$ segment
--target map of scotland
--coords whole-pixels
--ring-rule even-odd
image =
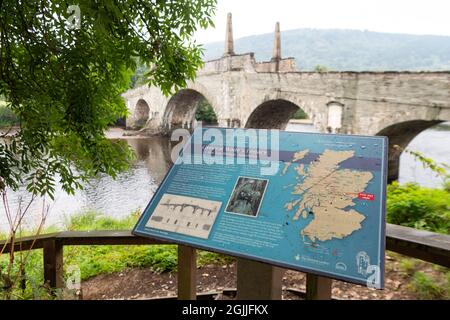
[[[345,160],[354,156],[354,151],[334,151],[326,149],[315,162],[310,165],[305,173],[304,165],[295,166],[295,170],[300,178],[298,183],[294,186],[292,194],[299,195],[299,199],[286,203],[285,208],[290,211],[296,209],[293,219],[298,220],[300,216],[306,219],[311,214],[314,219],[301,231],[301,235],[309,237],[313,241],[318,240],[325,241],[334,238],[341,239],[361,228],[361,222],[366,218],[362,214],[353,209],[345,210],[345,208],[351,208],[355,206],[353,199],[364,191],[368,183],[373,177],[372,173],[367,171],[359,171],[347,169],[339,170],[339,164]],[[292,163],[302,159],[309,151],[295,153]]]

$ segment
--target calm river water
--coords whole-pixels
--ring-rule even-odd
[[[72,197],[64,193],[61,189],[57,189],[54,201],[45,200],[51,206],[46,225],[55,225],[63,229],[71,215],[90,210],[94,210],[102,214],[118,218],[126,216],[136,209],[144,209],[170,166],[170,141],[166,138],[153,137],[149,138],[130,138],[126,140],[138,156],[130,171],[120,174],[116,180],[104,175],[99,176],[86,185],[84,190],[77,191]],[[412,150],[419,151],[436,161],[450,164],[450,123],[445,123],[423,132],[412,141],[408,147]],[[439,187],[442,181],[408,155],[402,155],[400,167],[400,183],[415,182],[427,187]],[[42,204],[42,198],[30,208],[28,219],[25,223],[25,227],[33,228],[41,212]],[[16,208],[20,197],[25,199],[30,197],[24,189],[8,195],[11,208]],[[313,132],[314,130],[310,125],[296,124],[290,124],[286,129],[292,131],[304,131]],[[0,211],[0,231],[6,229],[6,219],[2,205]],[[118,135],[119,131],[112,134]]]

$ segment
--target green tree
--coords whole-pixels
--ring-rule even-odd
[[[326,66],[320,65],[316,65],[314,68],[315,73],[316,72],[323,73],[330,71],[329,70]]]
[[[81,181],[98,173],[105,173],[113,176],[127,168],[132,153],[124,142],[110,142],[104,135],[104,130],[117,119],[126,115],[127,110],[119,94],[130,86],[130,77],[135,72],[137,61],[144,61],[149,69],[145,77],[147,83],[159,87],[166,94],[185,86],[187,80],[195,77],[196,71],[201,64],[202,48],[191,39],[195,31],[212,25],[212,17],[216,4],[215,0],[179,0],[165,1],[131,0],[125,1],[103,0],[78,0],[75,7],[62,0],[2,0],[0,4],[0,95],[5,97],[8,106],[19,119],[21,131],[5,142],[0,143],[0,191],[8,187],[16,190],[21,183],[26,183],[28,190],[36,194],[52,194],[55,186],[55,176],[59,176],[63,189],[70,194],[81,185]]]
[[[293,119],[308,119],[308,116],[300,107],[293,116]]]
[[[217,117],[212,107],[205,98],[203,100],[199,102],[196,112],[195,116],[196,120],[201,121],[203,121],[207,123],[217,123]]]
[[[145,63],[141,61],[139,60],[141,59],[136,59],[136,67],[135,72],[132,76],[131,79],[130,88],[135,88],[146,84],[147,80],[147,75],[150,70],[150,67]]]

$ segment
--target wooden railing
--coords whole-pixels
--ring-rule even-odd
[[[98,245],[144,245],[169,244],[171,243],[132,235],[130,231],[66,231],[58,233],[46,234],[33,237],[26,237],[14,240],[14,251],[21,251],[39,249],[43,249],[44,277],[46,283],[52,288],[60,288],[64,287],[63,278],[63,246]],[[450,268],[450,236],[394,225],[388,224],[386,231],[386,249],[391,251]],[[196,249],[184,246],[178,245],[178,299],[196,299]],[[331,297],[331,279],[308,274],[307,278],[306,299],[326,299]],[[0,248],[5,247],[4,253],[10,252],[12,244],[5,241],[0,241]],[[238,278],[238,298],[240,288]]]

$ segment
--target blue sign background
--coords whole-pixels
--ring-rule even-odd
[[[370,274],[361,273],[361,252],[369,259],[366,263],[380,268],[380,283],[376,286],[382,288],[384,281],[385,214],[385,203],[387,160],[387,139],[383,137],[320,134],[279,131],[279,151],[280,158],[277,173],[273,175],[261,175],[262,163],[228,164],[186,164],[179,158],[169,171],[133,230],[134,234],[161,239],[205,249],[266,262],[291,269],[313,273],[365,285]],[[293,186],[301,184],[302,179],[294,167],[303,164],[306,173],[313,162],[318,160],[325,150],[340,151],[354,151],[353,156],[339,163],[337,170],[348,170],[369,172],[373,175],[364,190],[359,190],[360,193],[373,195],[373,200],[361,199],[356,193],[352,200],[354,205],[343,210],[353,210],[364,216],[361,227],[341,239],[335,238],[323,241],[302,236],[300,232],[309,225],[315,216],[309,214],[306,218],[292,219],[296,210],[287,211],[285,204],[300,198],[293,194]],[[156,228],[147,226],[163,195],[173,195],[220,202],[221,206],[206,238]],[[267,180],[267,185],[256,216],[226,212],[227,204],[232,196],[239,177]],[[206,142],[201,139],[208,128],[197,129],[183,150],[185,155],[190,147],[192,151],[199,142],[204,146],[223,146],[221,141]],[[304,158],[294,163],[292,160],[294,153],[303,150],[310,150]],[[214,128],[224,136],[231,131],[244,129],[234,129]],[[232,146],[235,141],[223,141],[226,147]],[[283,174],[286,162],[292,163]],[[268,147],[274,145],[269,136]],[[247,141],[245,145],[240,147],[250,147]],[[193,157],[201,156],[197,151]],[[262,150],[267,146],[259,146]]]

